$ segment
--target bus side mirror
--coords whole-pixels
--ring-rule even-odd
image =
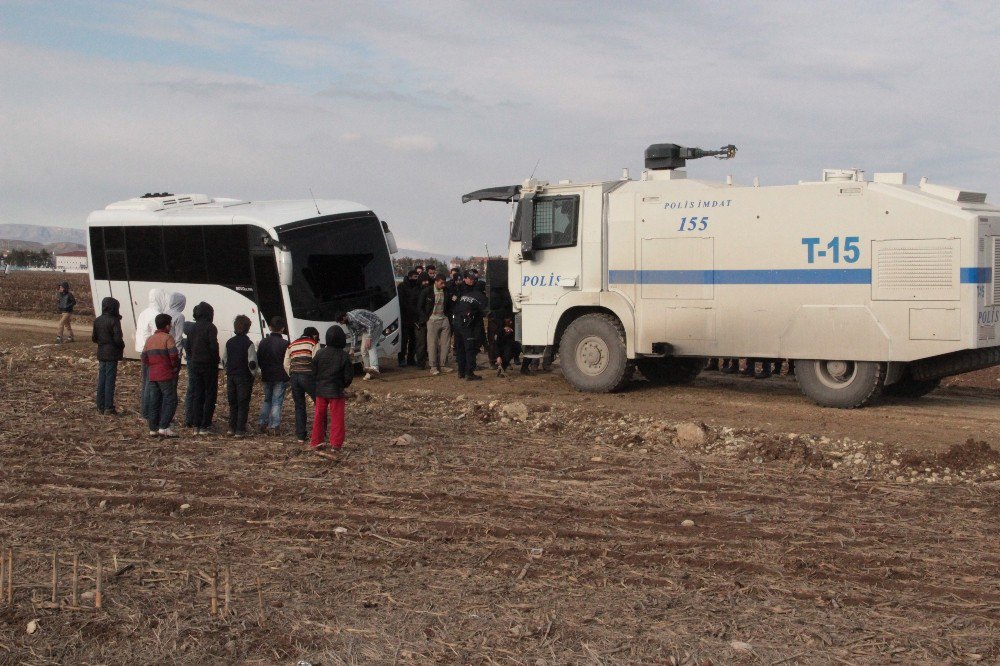
[[[518,219],[516,221],[519,227],[521,242],[521,257],[525,260],[531,261],[534,255],[533,240],[534,196],[522,198],[517,210]]]
[[[398,248],[395,240],[393,232],[387,230],[385,233],[389,253],[394,254],[398,252]]]
[[[385,220],[381,220],[381,224],[386,240],[389,254],[394,254],[398,252],[398,247],[395,240],[394,235],[389,228],[387,223]]]
[[[293,282],[293,271],[292,256],[290,250],[284,250],[278,249],[277,255],[279,274],[279,280],[281,285],[286,286],[291,286]]]

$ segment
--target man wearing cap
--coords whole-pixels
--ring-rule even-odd
[[[464,289],[453,304],[452,313],[452,318],[455,329],[456,343],[455,347],[459,371],[459,377],[470,381],[481,380],[480,376],[475,374],[478,343],[477,342],[477,330],[482,329],[483,321],[483,316],[487,308],[487,302],[484,294],[474,288],[475,276],[472,271],[467,271],[464,275]]]

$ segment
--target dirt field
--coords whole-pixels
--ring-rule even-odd
[[[0,591],[0,663],[363,663],[664,664],[1000,663],[1000,494],[996,378],[988,372],[962,378],[920,400],[887,402],[859,411],[828,410],[811,405],[789,377],[761,381],[706,373],[689,387],[653,388],[640,381],[622,395],[575,394],[557,373],[470,383],[404,369],[385,373],[384,381],[358,383],[348,407],[348,452],[337,459],[300,450],[285,419],[281,437],[152,439],[136,418],[138,364],[122,363],[118,386],[120,417],[100,417],[93,408],[93,344],[52,345],[52,322],[0,316],[0,549],[14,548],[13,606]],[[101,560],[102,608],[94,610],[97,560]],[[78,555],[79,599],[73,599],[72,556]],[[224,398],[216,417],[220,430],[227,413]],[[52,602],[52,554],[59,579]]]
[[[18,316],[55,318],[56,314],[57,286],[63,281],[69,282],[71,291],[77,299],[76,314],[85,317],[92,317],[94,312],[88,278],[88,274],[32,271],[15,271],[8,275],[0,275],[0,312]]]

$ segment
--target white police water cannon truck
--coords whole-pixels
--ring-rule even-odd
[[[464,196],[463,201],[504,201],[517,204],[511,222],[508,279],[521,341],[528,357],[558,354],[565,378],[580,391],[606,392],[623,389],[636,368],[651,382],[669,384],[693,380],[708,357],[791,359],[802,391],[820,405],[843,408],[863,407],[882,394],[915,397],[931,392],[944,377],[1000,364],[1000,208],[986,203],[986,195],[922,181],[913,187],[902,173],[876,173],[870,182],[858,169],[825,169],[819,181],[783,186],[745,186],[687,178],[685,160],[709,156],[733,158],[735,146],[709,151],[657,143],[646,150],[642,177],[608,182],[550,183],[532,178],[519,185],[484,189]]]

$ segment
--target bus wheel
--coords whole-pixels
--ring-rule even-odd
[[[629,361],[626,354],[624,330],[619,321],[610,315],[593,313],[584,315],[574,320],[566,329],[559,344],[561,364],[564,376],[577,390],[592,392],[611,392],[619,390],[625,386],[631,377],[633,366]]]
[[[668,358],[645,358],[637,361],[637,367],[642,374],[650,383],[664,385],[689,383],[695,379],[701,371],[706,361],[702,358]]]
[[[863,406],[880,396],[883,388],[885,377],[885,365],[876,362],[831,360],[804,360],[795,362],[795,375],[803,393],[822,406],[851,409]]]
[[[884,387],[882,395],[890,397],[919,398],[933,391],[940,385],[941,379],[925,380],[916,380],[909,377],[908,374],[895,383]]]

